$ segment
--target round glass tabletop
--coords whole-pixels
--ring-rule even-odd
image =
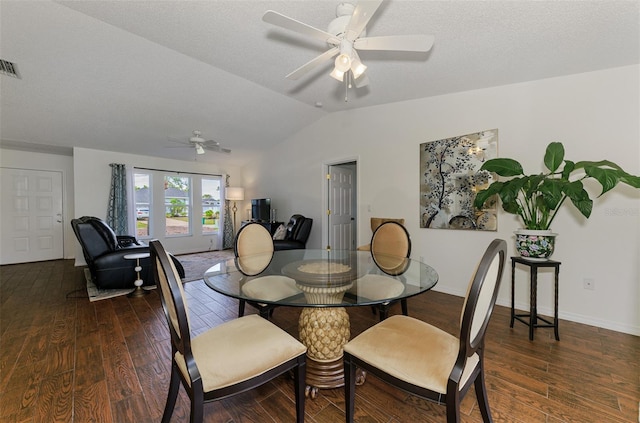
[[[334,251],[306,249],[277,251],[270,253],[231,259],[214,265],[205,272],[204,279],[207,286],[226,296],[249,301],[275,305],[309,307],[336,307],[372,305],[408,298],[431,289],[438,282],[438,274],[432,267],[419,261],[403,257],[375,254],[368,251]]]

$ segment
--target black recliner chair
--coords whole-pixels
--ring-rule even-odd
[[[113,230],[100,218],[88,216],[72,219],[71,224],[75,234],[82,247],[84,256],[91,274],[94,284],[101,289],[111,289],[134,288],[136,260],[125,259],[124,255],[139,253],[150,253],[149,247],[132,236],[117,236]],[[145,285],[155,285],[153,277],[150,258],[144,258],[139,260],[142,268],[140,275]],[[172,256],[173,261],[181,278],[185,275],[183,266],[176,258]]]
[[[310,233],[313,221],[313,219],[305,217],[299,214],[294,214],[290,219],[286,226],[286,232],[284,240],[273,240],[274,246],[274,250],[278,251],[281,250],[304,249],[306,248],[306,243]]]

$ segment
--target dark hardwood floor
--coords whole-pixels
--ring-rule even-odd
[[[170,349],[166,325],[157,291],[142,298],[121,297],[90,303],[87,298],[82,268],[75,268],[71,260],[2,266],[0,272],[0,422],[159,422],[163,410],[169,375]],[[486,364],[490,405],[496,422],[638,422],[638,405],[640,398],[640,338],[571,322],[560,321],[560,342],[554,341],[552,329],[537,329],[535,341],[529,342],[526,326],[518,323],[510,330],[508,308],[497,307],[488,330]],[[205,406],[206,422],[294,422],[293,392],[290,379],[283,377],[253,391]],[[357,388],[356,413],[358,422],[445,422],[444,407],[407,395],[370,376],[364,385]],[[185,284],[191,315],[191,321],[195,334],[237,316],[237,302],[212,292],[201,280]],[[455,334],[463,299],[436,291],[409,300],[409,313]],[[344,418],[343,390],[321,390],[317,398],[306,402],[306,422],[341,422]],[[370,308],[349,309],[352,337],[377,321]],[[298,309],[278,308],[272,317],[275,323],[296,336]],[[463,422],[481,422],[474,394],[470,392],[462,403]],[[188,422],[188,400],[182,390],[172,421]],[[390,312],[399,313],[399,305]]]

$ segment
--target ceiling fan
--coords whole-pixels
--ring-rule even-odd
[[[434,43],[434,37],[430,35],[405,35],[366,37],[366,26],[381,4],[383,0],[361,1],[355,6],[350,3],[340,3],[336,9],[336,17],[328,26],[327,31],[321,30],[271,10],[266,11],[262,21],[324,41],[332,48],[285,76],[289,79],[296,80],[318,66],[330,60],[335,56],[334,68],[330,76],[341,82],[353,80],[357,88],[367,85],[369,81],[364,72],[367,68],[359,58],[357,50],[428,52]]]
[[[171,138],[168,139],[172,142],[180,144],[187,147],[194,148],[197,155],[205,154],[205,150],[228,154],[231,153],[231,149],[223,148],[220,143],[214,140],[207,140],[202,137],[202,133],[198,130],[194,130],[191,137],[184,141]]]

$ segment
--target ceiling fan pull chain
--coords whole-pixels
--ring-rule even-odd
[[[345,74],[346,76],[345,80],[344,78],[345,84],[345,102],[348,102],[348,89],[350,85],[349,79],[350,81],[350,76],[351,72],[349,71]]]

